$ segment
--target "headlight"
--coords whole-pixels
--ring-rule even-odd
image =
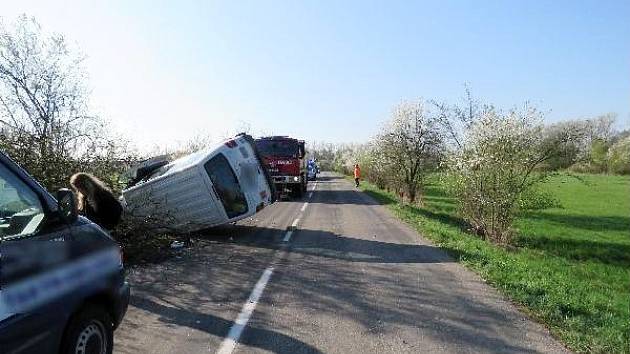
[[[293,176],[294,181],[297,181],[295,182],[299,181],[299,177],[295,176],[294,178]]]

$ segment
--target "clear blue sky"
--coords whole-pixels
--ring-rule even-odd
[[[4,21],[22,12],[35,16],[45,29],[65,33],[69,39],[76,41],[87,55],[95,106],[139,144],[168,144],[196,134],[208,134],[217,137],[249,125],[254,133],[288,134],[319,141],[366,141],[387,118],[392,106],[403,99],[422,97],[455,101],[463,95],[464,83],[468,83],[478,97],[506,108],[529,100],[549,112],[548,121],[618,112],[621,126],[627,127],[630,115],[630,1],[248,1],[198,2],[111,1],[92,4],[27,1],[2,3]]]

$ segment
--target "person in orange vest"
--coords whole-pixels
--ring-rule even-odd
[[[360,164],[355,164],[354,171],[354,176],[356,187],[359,187],[359,184],[361,172],[359,165]]]

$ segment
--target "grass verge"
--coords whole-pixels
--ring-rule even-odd
[[[542,186],[560,201],[561,207],[525,212],[515,221],[518,234],[514,250],[497,247],[465,232],[463,221],[457,217],[455,200],[447,194],[444,187],[436,177],[427,187],[423,207],[401,204],[395,196],[367,183],[362,184],[362,190],[387,207],[398,217],[413,227],[466,266],[478,273],[491,284],[522,307],[531,316],[548,326],[551,332],[574,351],[596,353],[630,353],[630,178],[626,176],[583,175],[578,178],[567,175],[560,175],[552,178]]]

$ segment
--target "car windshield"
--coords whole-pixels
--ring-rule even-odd
[[[41,204],[36,194],[28,187],[8,170],[4,166],[0,165],[0,237],[28,234],[34,232],[40,224],[44,216]]]
[[[285,157],[294,156],[298,154],[298,145],[296,141],[286,140],[257,140],[256,145],[261,154],[265,156],[280,156]]]

